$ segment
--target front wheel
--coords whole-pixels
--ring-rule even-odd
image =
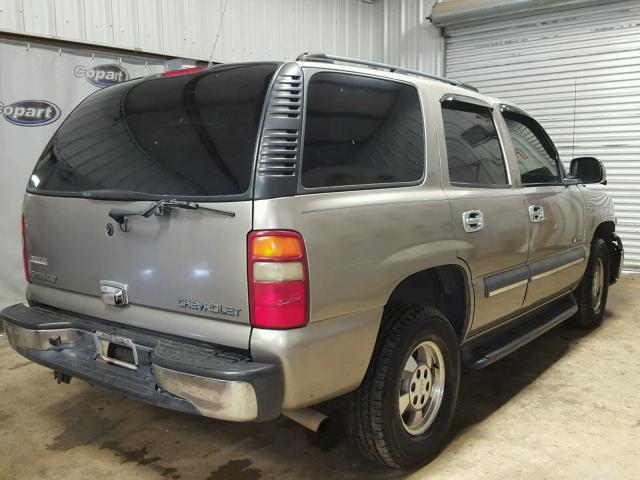
[[[572,324],[580,328],[589,329],[598,326],[602,321],[607,300],[610,274],[609,250],[605,241],[600,238],[594,238],[592,245],[588,264],[582,280],[574,294],[578,307],[578,311],[572,320]]]
[[[347,415],[347,430],[353,445],[370,459],[388,466],[404,468],[433,459],[442,447],[455,410],[460,376],[460,360],[457,337],[448,320],[435,308],[410,305],[393,307],[385,312],[383,326],[369,368],[361,385],[350,397]]]

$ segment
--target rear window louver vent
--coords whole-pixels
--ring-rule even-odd
[[[294,75],[280,74],[274,85],[268,112],[268,117],[283,118],[290,118],[297,119],[301,117],[302,75]]]
[[[258,171],[259,175],[286,176],[291,176],[295,175],[297,161],[299,149],[299,130],[277,129],[266,129],[263,135],[260,153]]]
[[[259,177],[284,177],[295,178],[300,155],[303,112],[303,88],[304,82],[302,70],[296,63],[290,63],[282,67],[272,86],[269,97],[267,111],[264,121],[259,151],[257,172]]]

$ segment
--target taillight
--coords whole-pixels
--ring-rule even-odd
[[[204,66],[198,66],[196,67],[186,68],[174,70],[169,71],[161,73],[161,76],[166,77],[172,77],[176,76],[187,75],[199,72],[208,67]]]
[[[298,232],[281,230],[252,231],[248,238],[248,269],[251,325],[255,327],[270,329],[287,329],[305,326],[308,322],[308,308],[309,288],[307,259],[302,236]]]
[[[24,215],[21,216],[21,221],[20,225],[22,241],[22,246],[23,266],[25,279],[27,283],[31,283],[29,269],[28,255],[27,251],[26,236],[26,226],[25,222]]]

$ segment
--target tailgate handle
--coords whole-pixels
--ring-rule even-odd
[[[100,282],[100,290],[102,302],[108,305],[119,306],[124,306],[129,303],[128,296],[128,286],[119,282],[107,281],[104,280]]]

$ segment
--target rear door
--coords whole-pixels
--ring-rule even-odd
[[[30,293],[32,300],[99,317],[147,328],[246,348],[250,331],[246,271],[246,238],[253,225],[251,192],[256,145],[265,97],[277,64],[234,64],[208,69],[195,74],[134,80],[97,92],[76,108],[54,136],[32,174],[24,206],[32,283]],[[127,225],[121,225],[108,215],[113,208],[135,213],[162,199],[187,200],[231,214],[226,215],[208,211],[173,208],[161,215],[159,210],[147,217],[131,215]],[[111,306],[101,298],[101,286],[104,281],[126,286],[128,305]]]
[[[512,184],[502,145],[496,129],[493,107],[478,99],[457,95],[444,95],[441,100],[444,140],[441,150],[446,152],[446,161],[443,165],[443,184],[451,205],[455,239],[459,257],[467,263],[473,278],[475,304],[472,331],[478,331],[518,311],[522,305],[527,286],[528,270],[526,265],[528,245],[528,227],[526,222],[524,197],[517,187]]]
[[[517,165],[521,180],[523,194],[526,200],[529,227],[530,231],[528,264],[531,271],[531,278],[525,301],[525,307],[541,302],[573,287],[580,279],[586,267],[586,252],[584,234],[584,202],[577,185],[568,185],[563,182],[564,174],[556,148],[550,138],[539,123],[519,109],[510,106],[502,105],[501,110],[510,138],[510,156]]]

